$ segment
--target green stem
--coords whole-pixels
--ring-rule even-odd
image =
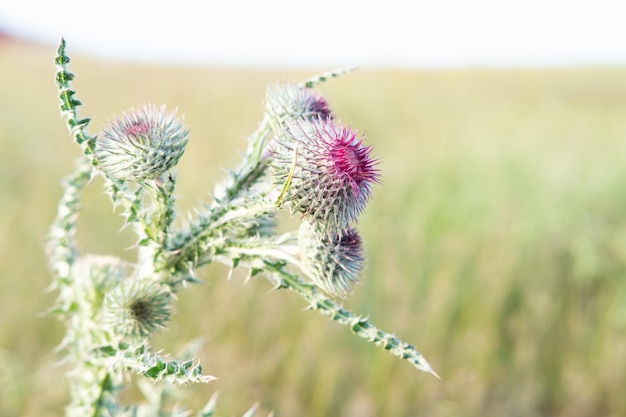
[[[52,223],[48,235],[47,248],[51,267],[60,282],[69,279],[70,269],[76,258],[77,254],[77,246],[75,240],[75,236],[78,213],[80,206],[80,193],[84,186],[88,183],[91,178],[93,170],[92,166],[86,158],[83,157],[78,160],[74,172],[63,179],[62,183],[63,189],[63,194],[58,205],[56,217]]]
[[[321,74],[303,81],[300,85],[306,88],[312,88],[315,86],[334,78],[337,78],[344,75],[357,69],[357,67],[348,67],[350,68],[341,69],[328,72]]]
[[[239,203],[235,205],[226,205],[216,206],[206,214],[199,216],[189,229],[174,236],[165,251],[169,256],[166,267],[176,270],[194,269],[199,266],[210,262],[212,258],[211,253],[222,250],[228,240],[225,236],[228,236],[228,230],[230,226],[237,227],[246,222],[255,221],[264,216],[275,211],[276,207],[274,203],[266,199],[251,199],[250,201]]]
[[[105,371],[105,375],[100,385],[100,393],[94,405],[94,410],[93,417],[98,417],[106,415],[103,411],[107,411],[108,400],[108,396],[113,394],[115,388],[113,383],[111,379],[111,375]]]
[[[74,78],[74,74],[67,70],[67,65],[71,60],[65,53],[65,40],[62,38],[60,42],[55,60],[56,74],[56,80],[59,96],[61,113],[66,115],[68,128],[74,139],[83,149],[84,155],[93,155],[95,146],[95,138],[86,134],[85,129],[90,121],[90,118],[79,118],[77,109],[82,103],[74,97],[75,92],[71,87],[71,82]]]
[[[161,247],[164,247],[168,239],[174,219],[175,213],[174,207],[175,203],[174,193],[176,181],[174,175],[165,175],[160,181],[156,183],[156,223],[157,227],[160,232],[158,243]]]
[[[267,269],[281,281],[281,288],[289,289],[297,293],[309,303],[309,308],[329,317],[333,320],[350,328],[356,335],[402,359],[409,361],[419,370],[430,373],[439,378],[427,361],[413,346],[400,340],[393,335],[373,326],[366,317],[359,316],[343,308],[320,292],[314,285],[305,283],[297,276],[287,272],[279,265],[267,264]]]
[[[215,201],[219,204],[229,203],[238,197],[243,195],[244,191],[248,189],[262,177],[267,168],[267,164],[263,157],[263,151],[267,141],[271,134],[272,130],[270,119],[266,116],[263,120],[258,128],[249,138],[248,147],[242,163],[236,170],[230,173],[231,177],[229,182],[219,195],[215,195]]]

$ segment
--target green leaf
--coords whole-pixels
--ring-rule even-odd
[[[138,241],[137,245],[139,246],[143,246],[144,247],[149,245],[152,240],[148,237],[147,237]]]
[[[55,62],[59,65],[64,66],[71,61],[69,57],[65,55],[65,51],[66,43],[64,39],[65,38],[61,38],[57,51],[57,57],[55,58]]]
[[[90,118],[82,118],[84,119],[77,120],[73,119],[69,119],[67,122],[70,127],[73,128],[81,128],[87,125],[91,120]]]
[[[74,78],[74,74],[70,72],[66,71],[58,71],[56,75],[56,79],[57,83],[63,85],[67,85],[70,80],[71,82]]]
[[[107,357],[115,356],[116,352],[117,352],[115,348],[113,346],[109,345],[105,346],[102,346],[98,348],[97,347],[97,352],[101,353],[104,356],[109,356]]]

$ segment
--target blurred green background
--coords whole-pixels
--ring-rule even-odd
[[[263,278],[246,282],[242,273],[227,281],[226,267],[213,264],[199,273],[204,283],[181,293],[172,325],[155,340],[155,347],[174,352],[191,338],[202,337],[206,342],[199,358],[207,372],[220,378],[206,386],[188,388],[187,404],[199,408],[214,391],[221,393],[218,410],[224,416],[238,416],[257,401],[263,416],[273,409],[277,416],[626,416],[626,68],[584,68],[541,70],[374,71],[366,68],[320,87],[340,120],[365,133],[381,163],[383,180],[360,223],[369,262],[361,284],[345,305],[419,348],[442,378],[441,382],[357,338],[346,329],[309,310],[294,293],[272,292]],[[59,416],[67,400],[66,371],[54,349],[64,335],[61,323],[43,314],[54,300],[42,245],[61,192],[59,181],[70,169],[80,150],[71,141],[57,107],[53,65],[54,49],[0,40],[0,416]],[[327,68],[307,72],[126,65],[75,56],[69,68],[78,76],[74,84],[93,133],[120,111],[149,102],[177,107],[191,130],[190,144],[179,164],[179,209],[183,214],[204,201],[227,169],[235,166],[262,114],[262,100],[268,82],[301,80]],[[130,234],[117,232],[121,224],[96,180],[86,191],[78,238],[87,252],[112,253],[132,259]]]

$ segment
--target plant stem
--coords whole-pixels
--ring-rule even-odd
[[[309,303],[308,309],[316,310],[337,322],[350,328],[356,335],[402,359],[409,361],[419,370],[430,373],[439,378],[425,358],[411,345],[400,340],[393,335],[373,326],[366,317],[356,315],[342,307],[320,292],[314,285],[305,283],[297,276],[286,271],[281,266],[267,263],[267,268],[269,272],[277,277],[281,283],[281,288],[289,289],[297,293]]]

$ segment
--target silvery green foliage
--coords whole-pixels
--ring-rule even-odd
[[[50,228],[47,250],[58,296],[53,310],[65,323],[68,330],[60,346],[70,367],[70,400],[67,416],[101,416],[118,415],[141,416],[181,415],[185,410],[164,410],[164,398],[172,393],[172,384],[205,383],[213,380],[194,359],[194,348],[176,359],[152,349],[150,337],[167,326],[177,291],[195,282],[194,271],[206,263],[221,262],[233,268],[246,268],[252,276],[266,277],[276,289],[288,289],[303,297],[309,307],[350,328],[356,335],[413,364],[417,369],[435,374],[427,362],[412,346],[373,326],[368,319],[343,309],[331,297],[347,295],[357,281],[364,262],[356,221],[380,176],[361,137],[337,123],[325,99],[311,89],[317,84],[342,73],[324,74],[298,85],[273,86],[268,90],[264,116],[258,129],[250,136],[247,151],[240,166],[229,173],[225,181],[215,189],[213,202],[199,209],[183,228],[173,228],[176,176],[173,170],[188,143],[189,131],[175,114],[162,107],[147,106],[129,111],[108,124],[97,137],[86,131],[90,119],[78,117],[79,102],[71,85],[74,75],[66,69],[70,60],[65,53],[65,42],[61,39],[55,63],[61,111],[66,118],[70,134],[83,151],[73,172],[62,181],[63,191],[56,217]],[[81,191],[97,175],[102,176],[113,207],[120,207],[126,223],[137,235],[138,256],[133,264],[114,257],[80,253],[75,237]],[[118,391],[133,373],[164,384],[139,384],[147,403],[129,406],[120,405]],[[297,231],[281,235],[275,233],[275,215],[284,205],[303,219],[299,239]],[[198,416],[214,416],[216,397],[212,398]],[[301,270],[305,279],[290,271],[287,265]],[[254,406],[244,416],[252,417]]]

